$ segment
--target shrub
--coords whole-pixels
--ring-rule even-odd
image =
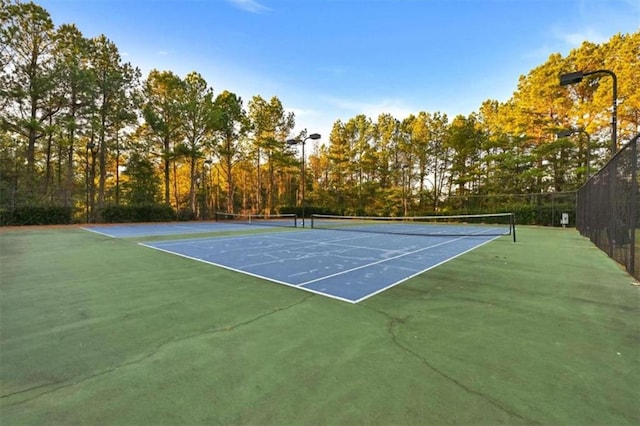
[[[4,209],[0,210],[0,225],[4,226],[19,225],[41,225],[68,224],[72,223],[72,208],[61,206],[22,206],[11,210]]]

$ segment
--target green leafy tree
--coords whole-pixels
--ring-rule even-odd
[[[350,174],[348,173],[352,156],[352,152],[350,140],[346,130],[345,124],[338,119],[333,125],[329,138],[329,145],[327,154],[329,163],[329,183],[335,196],[335,203],[337,208],[340,213],[344,212],[346,207],[346,203],[349,198],[348,196],[352,182]]]
[[[603,65],[616,73],[618,85],[618,108],[617,112],[618,130],[618,146],[627,142],[640,131],[640,91],[638,82],[640,81],[640,31],[630,34],[616,34],[607,42],[602,45],[605,61]],[[609,93],[603,93],[602,99],[598,100],[603,108],[609,108],[610,103]],[[612,84],[608,81],[603,81],[599,84],[612,89]]]
[[[389,114],[380,114],[375,125],[375,138],[374,143],[376,155],[376,169],[377,180],[381,188],[387,189],[393,186],[394,181],[394,177],[397,173],[399,152],[398,150],[400,125],[399,121]]]
[[[6,108],[9,97],[9,78],[11,74],[9,70],[9,65],[11,61],[11,45],[16,32],[15,27],[11,28],[10,23],[10,12],[8,0],[0,0],[0,110],[4,110]]]
[[[213,91],[201,75],[196,72],[191,72],[185,77],[183,85],[184,89],[182,102],[183,130],[184,140],[183,151],[189,162],[190,187],[189,198],[191,211],[197,211],[196,198],[197,181],[201,181],[203,188],[207,184],[204,180],[204,162],[202,166],[202,173],[198,167],[198,162],[205,158],[207,151],[213,151],[213,135],[215,114],[213,96]]]
[[[467,117],[459,115],[453,120],[449,129],[449,145],[452,150],[452,154],[449,183],[457,187],[455,193],[458,196],[464,196],[471,193],[478,187],[479,173],[479,160],[481,148],[483,144],[483,137],[476,125],[476,120],[474,114]]]
[[[63,104],[63,108],[57,118],[60,133],[59,148],[59,161],[65,160],[64,180],[60,179],[59,183],[63,191],[63,204],[66,206],[70,205],[75,173],[74,161],[76,152],[80,149],[77,145],[78,136],[86,125],[90,115],[91,101],[93,91],[91,73],[88,68],[89,42],[73,24],[66,24],[59,27],[55,35],[55,53],[56,67]],[[58,169],[62,173],[62,163]]]
[[[214,105],[214,122],[213,126],[218,142],[215,147],[225,179],[227,187],[226,204],[226,211],[232,214],[235,210],[234,206],[235,194],[235,180],[234,167],[242,158],[242,143],[248,131],[249,124],[247,115],[243,108],[243,104],[242,99],[235,94],[228,91],[224,91],[216,97]]]
[[[143,104],[142,111],[146,123],[145,132],[160,148],[160,155],[163,165],[164,201],[167,205],[171,203],[171,167],[174,154],[173,150],[176,144],[182,140],[183,134],[181,101],[185,89],[183,81],[174,72],[152,70],[143,86]]]
[[[369,180],[375,173],[375,160],[374,149],[371,144],[371,140],[373,136],[374,127],[371,119],[361,114],[347,121],[345,125],[345,132],[350,148],[351,160],[347,165],[347,171],[351,185],[351,193],[348,194],[355,203],[352,202],[352,207],[356,213],[363,213],[368,202],[374,194],[369,190],[374,187],[368,184]]]
[[[152,204],[156,203],[160,198],[160,181],[159,177],[155,172],[154,166],[150,159],[146,158],[139,152],[133,152],[126,163],[124,175],[129,179],[123,183],[123,192],[124,198],[128,203],[133,205]]]
[[[117,142],[119,132],[123,122],[128,116],[123,114],[120,108],[129,106],[131,102],[127,100],[136,84],[138,73],[131,65],[122,62],[117,46],[103,35],[90,40],[90,60],[94,86],[94,106],[92,124],[94,133],[97,134],[97,153],[99,165],[98,198],[98,207],[101,208],[105,204],[106,182],[108,169],[112,167],[115,175],[117,166],[110,165],[117,159],[114,163],[119,164],[120,148]],[[129,120],[135,117],[130,115]]]
[[[0,71],[0,80],[3,84],[3,102],[2,127],[20,139],[26,140],[26,168],[18,170],[19,177],[24,177],[21,193],[25,194],[24,202],[33,202],[38,200],[39,188],[39,175],[36,165],[38,143],[46,134],[45,127],[51,115],[56,113],[57,109],[51,107],[50,98],[56,85],[54,75],[53,46],[54,26],[48,11],[33,3],[11,3],[2,5],[2,15],[3,21],[0,27],[0,38],[3,42],[1,57],[4,65]]]
[[[308,199],[311,206],[319,206],[329,208],[333,208],[334,193],[332,190],[330,176],[330,159],[327,145],[323,143],[320,147],[316,147],[313,153],[309,156],[308,163],[308,170],[307,174],[310,175],[311,183]],[[286,186],[286,180],[281,183]]]
[[[275,206],[274,175],[275,169],[286,163],[286,159],[292,155],[286,149],[285,142],[295,125],[295,118],[293,113],[286,113],[280,100],[276,97],[272,97],[268,102],[260,96],[254,96],[248,105],[248,116],[250,120],[253,139],[253,152],[257,167],[257,183],[256,208],[259,212],[263,210],[268,214],[273,211]],[[266,158],[267,174],[266,199],[266,205],[263,206],[263,202],[260,160],[263,156]]]

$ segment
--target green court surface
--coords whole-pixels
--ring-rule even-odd
[[[640,290],[620,267],[572,229],[519,228],[517,244],[505,236],[358,304],[349,304],[140,246],[131,239],[113,239],[72,227],[0,229],[0,425],[216,425],[494,425],[498,424],[603,425],[640,425]]]

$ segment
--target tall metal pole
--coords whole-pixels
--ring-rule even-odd
[[[317,133],[313,133],[302,140],[294,139],[288,139],[285,144],[292,145],[302,144],[302,190],[301,194],[302,216],[302,227],[305,228],[305,193],[306,175],[305,144],[308,139],[317,140],[321,138],[321,135]]]
[[[89,223],[89,152],[90,146],[88,143],[86,146],[85,160],[86,160],[85,174],[86,198],[86,204],[85,208],[86,212],[86,223]]]
[[[617,151],[617,78],[614,72],[609,72],[609,74],[613,80],[613,99],[612,122],[612,150],[613,148],[612,154],[615,154]]]
[[[636,277],[640,275],[636,269],[637,266],[635,261],[636,253],[637,236],[635,230],[638,220],[637,215],[639,214],[636,208],[638,205],[638,197],[640,192],[640,188],[638,178],[638,168],[640,164],[638,164],[638,139],[640,138],[640,134],[638,134],[630,141],[631,157],[631,164],[632,170],[631,179],[632,185],[635,185],[630,202],[632,207],[630,221],[630,256],[629,258],[630,262],[629,269],[632,275]]]
[[[591,143],[591,138],[589,133],[584,130],[582,130],[582,134],[583,132],[587,137],[586,158],[586,180],[589,180],[591,176],[590,167],[591,157],[590,159]]]
[[[406,165],[402,165],[402,198],[403,212],[403,216],[407,217],[407,208],[406,183],[405,175],[407,166]]]
[[[258,147],[257,154],[257,181],[256,202],[256,209],[255,213],[260,215],[261,211],[261,192],[260,171],[260,147]]]
[[[613,157],[617,151],[617,75],[612,71],[603,69],[584,73],[585,76],[594,74],[599,73],[604,73],[611,76],[613,85],[613,95],[612,116],[611,127],[612,125],[612,130],[611,153]]]
[[[305,146],[307,138],[302,141],[302,190],[301,197],[302,209],[302,227],[305,228],[305,190],[306,178],[305,155]]]
[[[93,192],[94,188],[93,184],[94,184],[93,180],[95,177],[95,143],[91,140],[86,146],[86,172],[87,176],[86,183],[86,222],[89,223],[90,219],[90,213],[94,213],[92,207],[94,199],[94,194]],[[91,173],[89,173],[89,153],[91,152],[92,161],[91,166]]]

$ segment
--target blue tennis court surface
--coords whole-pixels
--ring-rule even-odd
[[[344,301],[356,303],[372,296],[497,238],[495,235],[482,235],[451,237],[391,235],[329,230],[292,230],[294,231],[268,234],[193,239],[146,243],[141,245],[185,257]]]

